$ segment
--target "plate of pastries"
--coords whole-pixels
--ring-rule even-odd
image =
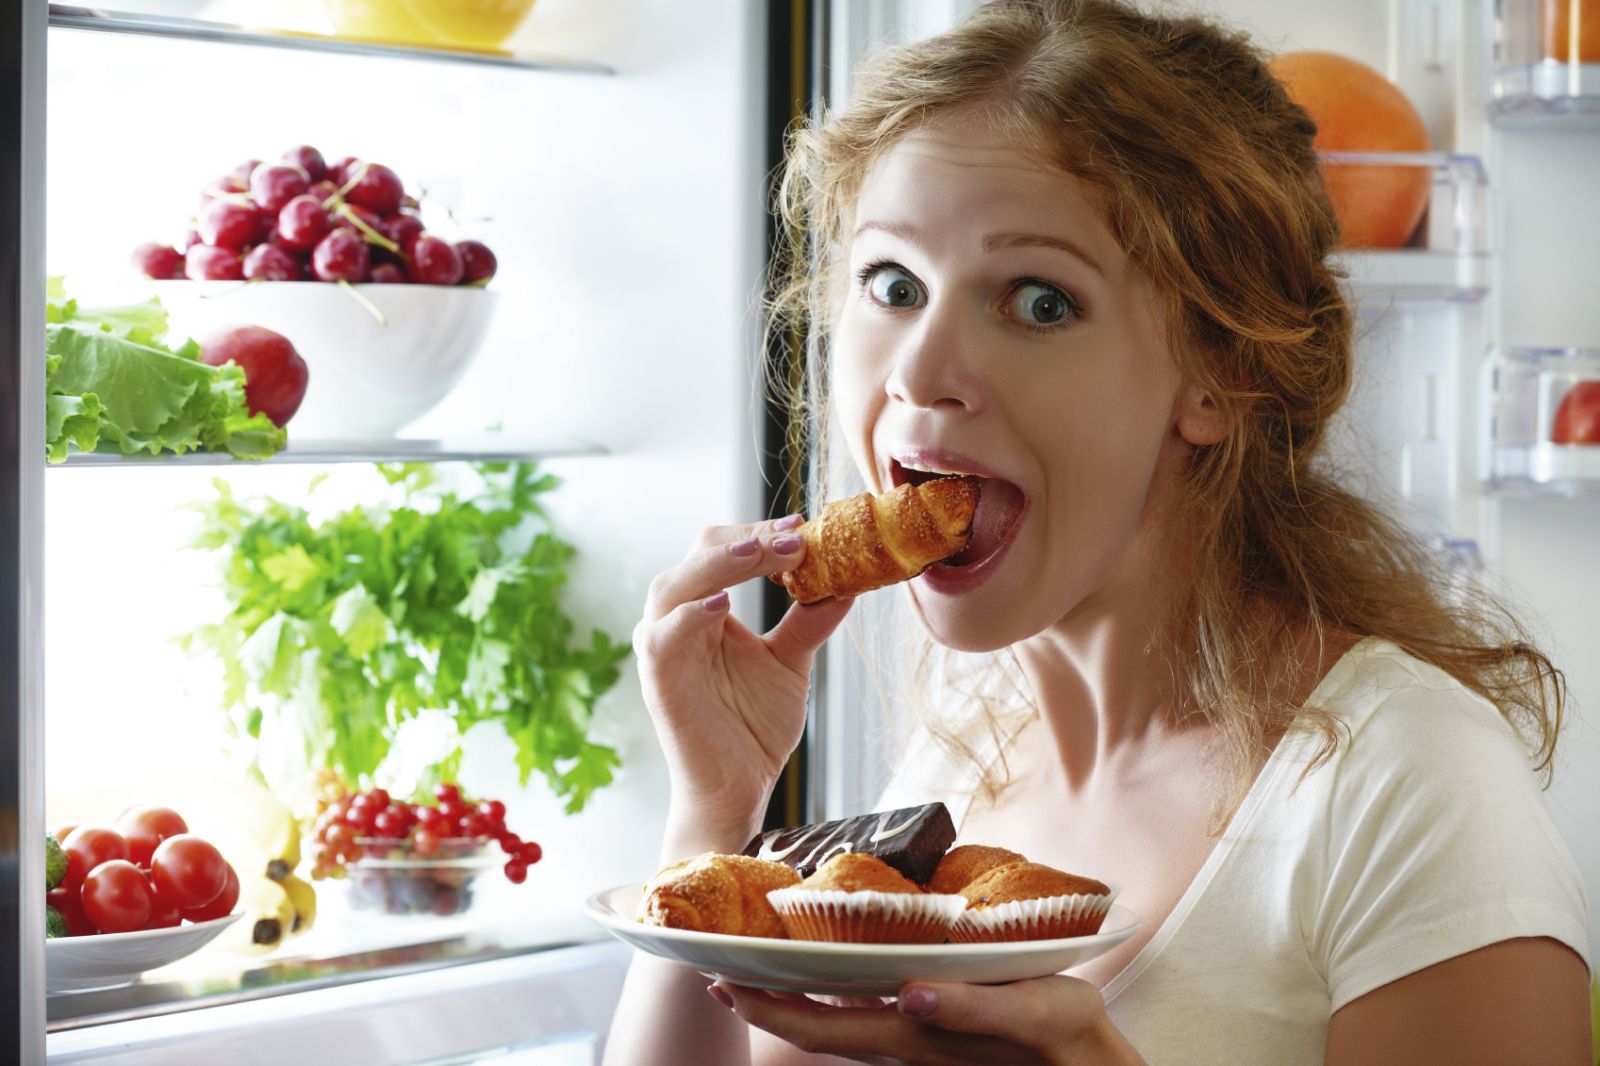
[[[1091,878],[1031,862],[1018,852],[973,843],[952,847],[956,833],[942,802],[762,833],[739,854],[704,853],[667,866],[644,884],[628,884],[597,893],[586,902],[590,918],[632,947],[741,985],[803,993],[868,996],[896,995],[903,984],[914,979],[999,983],[1055,974],[1100,955],[1133,935],[1141,923],[1131,911],[1115,903],[1116,888]]]

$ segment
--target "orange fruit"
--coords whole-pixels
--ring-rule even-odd
[[[1321,152],[1422,152],[1428,149],[1427,133],[1420,115],[1401,91],[1378,72],[1355,60],[1334,53],[1310,51],[1279,54],[1268,68],[1317,125],[1314,147]],[[1352,248],[1398,248],[1406,245],[1419,225],[1429,202],[1431,166],[1356,165],[1324,162],[1322,170],[1325,185],[1340,223],[1342,246]]]
[[[1545,43],[1545,55],[1561,62],[1600,62],[1600,0],[1541,0],[1542,38]],[[1572,54],[1574,19],[1576,19],[1576,54]]]

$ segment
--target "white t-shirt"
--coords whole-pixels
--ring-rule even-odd
[[[1331,1013],[1381,985],[1447,959],[1510,938],[1551,936],[1589,960],[1586,889],[1570,853],[1548,815],[1524,749],[1496,708],[1447,675],[1385,641],[1367,638],[1339,659],[1306,702],[1337,714],[1350,728],[1336,755],[1295,787],[1320,737],[1293,731],[1279,743],[1199,873],[1147,945],[1102,989],[1111,1018],[1151,1065],[1224,1063],[1239,1066],[1321,1063]],[[952,779],[953,763],[921,762],[932,778],[905,764],[879,809],[943,798],[960,826],[978,774],[971,766]],[[916,785],[942,779],[943,789]]]

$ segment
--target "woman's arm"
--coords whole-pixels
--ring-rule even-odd
[[[1590,1017],[1587,969],[1579,956],[1560,942],[1543,937],[1502,941],[1442,962],[1375,989],[1339,1009],[1331,1018],[1324,1066],[1432,1066],[1441,1062],[1459,1066],[1591,1066]]]
[[[689,966],[635,952],[605,1046],[605,1066],[641,1066],[645,1064],[700,1063],[709,1066],[751,1066],[748,1026],[706,993],[711,980]],[[739,852],[751,834],[735,828],[718,832],[704,827],[674,829],[670,821],[660,858],[663,865],[707,851]]]

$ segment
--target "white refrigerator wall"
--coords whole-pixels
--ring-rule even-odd
[[[549,463],[565,482],[550,501],[560,532],[579,547],[567,603],[583,634],[594,625],[627,642],[652,575],[679,560],[703,526],[759,518],[752,373],[763,244],[764,11],[739,0],[542,0],[516,39],[526,50],[598,60],[618,68],[610,78],[50,31],[48,264],[86,304],[149,295],[127,266],[129,250],[146,239],[181,242],[200,187],[247,157],[273,158],[295,143],[381,160],[427,196],[423,217],[448,235],[481,237],[499,253],[499,310],[481,355],[458,389],[410,435],[472,434],[497,425],[513,439],[576,437],[606,445],[611,455]],[[188,772],[213,760],[217,689],[168,639],[214,617],[221,600],[207,582],[213,565],[178,548],[191,526],[179,505],[207,494],[212,475],[235,477],[240,491],[298,496],[315,471],[294,467],[54,470],[47,475],[47,788],[53,791]],[[508,742],[470,746],[462,770],[469,790],[508,798],[510,824],[544,844],[547,857],[529,877],[542,906],[643,877],[655,868],[668,787],[632,663],[601,704],[597,734],[621,750],[623,771],[580,817],[566,817],[537,779],[518,796]],[[739,591],[735,611],[757,617],[756,591]]]
[[[1594,606],[1600,582],[1600,501],[1592,497],[1507,500],[1482,496],[1479,479],[1479,438],[1487,412],[1481,374],[1488,344],[1600,346],[1600,215],[1593,196],[1600,173],[1600,134],[1594,130],[1509,131],[1489,125],[1485,109],[1493,0],[1356,0],[1338,5],[1294,0],[1213,0],[1205,5],[1156,3],[1159,10],[1199,10],[1239,26],[1270,51],[1327,50],[1353,57],[1399,81],[1422,113],[1435,149],[1481,154],[1488,169],[1492,287],[1481,305],[1399,304],[1360,316],[1355,391],[1334,438],[1338,461],[1356,486],[1391,499],[1411,493],[1410,477],[1438,457],[1445,467],[1437,496],[1404,504],[1409,519],[1427,532],[1479,539],[1487,565],[1486,581],[1510,599],[1565,673],[1569,687],[1568,721],[1548,802],[1592,892],[1600,881],[1600,731],[1586,721],[1600,705],[1600,624]],[[884,726],[886,669],[866,666],[848,636],[835,640],[826,661],[824,709],[816,731],[829,763],[819,802],[830,817],[870,809],[887,778],[894,736]],[[846,95],[850,72],[862,56],[883,44],[937,33],[976,5],[975,0],[944,0],[924,6],[836,0],[831,93],[836,104]],[[881,665],[892,652],[880,638],[904,612],[881,600],[870,615],[850,622],[869,660]],[[1437,403],[1428,409],[1398,387],[1421,367],[1438,377]],[[1591,946],[1600,951],[1599,905],[1591,911]]]

